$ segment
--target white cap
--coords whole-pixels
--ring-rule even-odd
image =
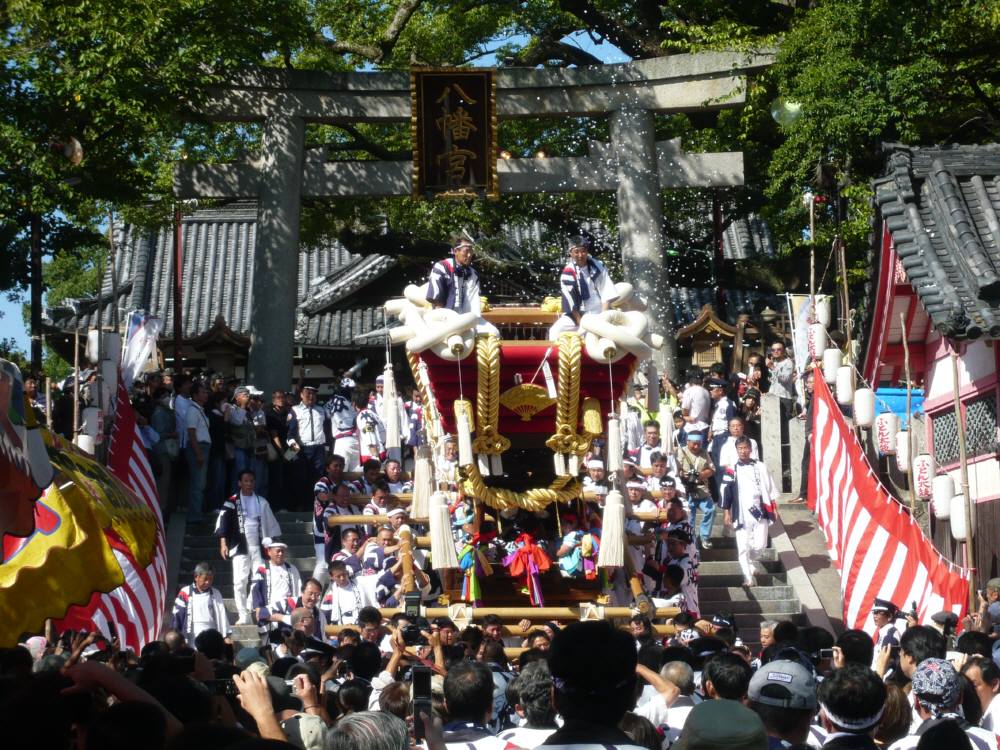
[[[587,469],[604,469],[604,464],[602,460],[598,459],[592,459],[587,462]]]
[[[399,507],[391,509],[386,513],[387,517],[391,517],[400,516],[406,515],[406,509]]]
[[[262,546],[266,548],[287,548],[287,544],[279,540],[276,540],[270,537],[265,537],[262,541]]]

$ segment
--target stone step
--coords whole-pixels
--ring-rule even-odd
[[[716,561],[733,561],[737,560],[737,552],[735,547],[724,547],[720,545],[713,545],[712,549],[704,549],[699,551],[700,559],[702,563]],[[776,562],[778,558],[776,550],[769,548],[762,551],[759,560],[769,562]]]
[[[763,599],[758,601],[750,600],[734,601],[706,600],[702,599],[699,591],[699,602],[703,610],[710,608],[714,611],[726,611],[734,613],[742,613],[753,614],[758,617],[763,617],[764,613],[770,612],[797,613],[801,612],[801,605],[797,599]]]
[[[219,560],[219,545],[217,539],[215,543],[201,544],[194,544],[186,543],[182,558],[182,565],[189,560]],[[308,542],[285,542],[289,545],[287,554],[292,557],[301,558],[316,554],[311,538]]]
[[[740,587],[743,582],[743,577],[738,568],[737,564],[733,563],[736,568],[736,573],[722,573],[710,575],[699,574],[699,589],[703,586],[711,588],[720,587]],[[758,572],[755,577],[757,582],[757,588],[765,588],[775,585],[783,587],[787,585],[787,576],[784,572],[776,573],[764,573]]]
[[[749,592],[740,586],[732,587],[717,587],[704,585],[703,581],[699,581],[699,598],[701,602],[728,602],[774,600],[795,599],[794,587],[781,585],[759,586],[752,588]]]
[[[698,570],[699,574],[699,580],[709,576],[718,575],[726,575],[739,574],[741,571],[739,563],[735,560],[702,561],[699,566]],[[780,561],[776,560],[762,560],[757,562],[756,569],[761,572],[776,573],[784,573],[784,568]]]

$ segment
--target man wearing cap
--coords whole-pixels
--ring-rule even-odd
[[[287,543],[267,537],[262,542],[269,559],[257,569],[251,589],[252,606],[258,626],[258,631],[264,639],[269,631],[277,628],[282,620],[282,611],[294,609],[297,600],[302,592],[301,577],[297,568],[286,561],[287,551]]]
[[[569,258],[560,275],[560,284],[562,303],[562,314],[550,328],[549,339],[554,341],[563,333],[577,331],[583,315],[599,313],[610,308],[610,304],[617,299],[617,292],[608,272],[603,263],[589,256],[593,246],[591,238],[587,236],[577,235],[569,239]]]
[[[233,456],[230,473],[229,486],[232,488],[237,486],[238,478],[243,470],[253,468],[256,475],[256,468],[251,466],[256,436],[255,428],[249,414],[250,391],[247,386],[240,386],[235,389],[232,404],[224,403],[222,408],[226,424],[227,438],[233,449]]]
[[[920,663],[913,674],[911,684],[914,705],[922,721],[916,731],[892,744],[889,750],[912,750],[917,747],[921,735],[927,728],[938,720],[949,719],[958,723],[968,738],[974,750],[996,750],[996,738],[991,731],[969,725],[961,713],[962,691],[958,674],[953,665],[945,659],[927,658]]]
[[[739,562],[744,578],[744,588],[755,585],[754,563],[768,544],[770,523],[776,512],[776,502],[780,493],[774,485],[769,472],[763,462],[752,460],[750,439],[744,436],[736,440],[738,460],[735,466],[725,472],[723,482],[723,496],[721,506],[725,513],[725,522],[735,530]]]
[[[756,714],[741,703],[734,700],[709,700],[699,704],[690,711],[678,741],[671,747],[675,750],[766,750],[769,745],[764,725]]]
[[[284,454],[287,449],[288,417],[289,409],[285,392],[278,389],[272,392],[270,403],[264,407],[265,424],[269,439],[275,450],[269,457],[269,491],[272,497],[282,504],[286,496],[287,481]]]
[[[304,507],[316,480],[323,473],[326,450],[330,440],[330,420],[325,410],[316,405],[317,389],[310,385],[304,385],[301,392],[301,402],[291,409],[288,416],[288,442],[299,447],[298,454],[293,465],[293,471],[296,478],[294,500],[289,504],[293,507]]]
[[[877,658],[878,651],[885,646],[899,646],[899,634],[894,622],[899,609],[892,602],[884,599],[875,598],[872,607],[872,617],[877,630],[873,635],[873,641]]]
[[[987,633],[994,642],[1000,637],[1000,578],[992,578],[987,581],[984,593],[979,594],[979,607],[977,612],[973,614],[973,624],[977,630]]]
[[[711,549],[710,535],[715,512],[715,507],[709,487],[709,483],[715,473],[715,466],[703,448],[704,435],[699,432],[688,432],[686,446],[679,448],[676,452],[676,460],[678,476],[684,486],[689,502],[692,526],[696,526],[699,507],[703,512],[699,537],[701,546],[706,549]]]
[[[472,265],[475,243],[467,233],[461,232],[452,236],[451,258],[440,260],[434,264],[429,275],[426,299],[435,308],[446,308],[459,313],[473,312],[480,320],[476,332],[483,334],[498,334],[496,327],[482,319],[482,312],[479,277]]]
[[[255,476],[251,470],[244,470],[238,479],[239,490],[223,503],[216,521],[214,536],[219,538],[221,559],[232,561],[234,597],[239,617],[239,624],[250,624],[247,588],[251,581],[251,574],[263,565],[261,554],[261,537],[272,537],[281,535],[281,530],[266,499],[257,495]]]
[[[358,471],[360,451],[356,426],[357,411],[354,407],[352,395],[356,385],[355,381],[349,377],[344,377],[340,381],[338,390],[326,405],[327,410],[330,415],[333,445],[333,453],[343,457],[346,471],[353,472]]]
[[[817,682],[814,674],[806,669],[804,665],[795,661],[777,660],[768,663],[758,670],[751,679],[748,690],[749,707],[761,718],[768,736],[768,747],[774,749],[806,745],[810,734],[810,726],[817,709]]]

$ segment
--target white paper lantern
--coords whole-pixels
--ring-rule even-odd
[[[87,454],[94,455],[96,450],[96,446],[94,440],[90,435],[80,434],[76,436],[74,441],[78,448]]]
[[[121,335],[116,332],[106,332],[103,336],[103,344],[102,359],[106,359],[112,361],[116,366],[121,363],[122,353],[122,344]]]
[[[828,339],[826,327],[820,323],[814,323],[809,326],[808,333],[808,351],[810,356],[815,359],[819,359],[827,347]]]
[[[956,541],[962,542],[966,541],[968,534],[968,529],[966,515],[966,505],[964,493],[953,496],[950,503],[951,513],[950,524],[952,536]],[[973,501],[971,505],[972,516],[969,522],[974,528],[975,522],[975,505]]]
[[[912,464],[913,472],[914,489],[917,497],[924,501],[929,500],[933,495],[933,482],[935,478],[936,467],[933,457],[927,453],[923,453],[914,457]]]
[[[933,478],[932,485],[932,508],[935,518],[939,520],[946,520],[950,518],[951,512],[951,500],[955,493],[954,481],[950,475],[946,473],[942,473]]]
[[[817,295],[815,302],[815,319],[817,323],[822,324],[825,328],[829,329],[832,320],[831,301],[829,295]]]
[[[836,397],[839,404],[845,406],[853,404],[854,386],[854,368],[848,365],[844,365],[838,369],[835,384]]]
[[[860,388],[855,391],[853,399],[854,418],[856,426],[868,428],[872,426],[875,416],[875,394],[870,388]]]
[[[897,415],[891,412],[887,412],[878,415],[875,419],[873,430],[875,443],[880,453],[884,455],[893,455],[897,448],[896,437],[899,430],[899,419]]]
[[[92,329],[87,332],[87,339],[85,347],[85,355],[91,364],[96,364],[99,360],[99,338],[100,334],[97,329]]]
[[[899,430],[895,437],[896,459],[897,468],[902,472],[907,472],[910,462],[910,455],[909,430]]]
[[[824,379],[828,384],[832,384],[836,383],[837,373],[843,362],[842,354],[840,350],[836,348],[827,348],[823,353],[822,364]]]

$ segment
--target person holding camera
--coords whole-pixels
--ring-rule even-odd
[[[703,512],[699,536],[701,547],[709,550],[712,546],[710,537],[715,508],[710,489],[709,484],[715,473],[715,467],[710,456],[704,450],[704,435],[699,432],[689,432],[686,437],[686,446],[677,449],[676,460],[678,474],[687,495],[690,509],[692,527],[696,528],[697,517],[699,506]]]
[[[754,563],[767,546],[770,521],[776,516],[776,502],[779,494],[764,463],[751,458],[752,442],[744,435],[736,440],[737,463],[725,472],[722,483],[723,493],[721,505],[725,514],[725,523],[734,527],[737,544],[738,559],[744,578],[743,586],[747,588],[755,585]]]

